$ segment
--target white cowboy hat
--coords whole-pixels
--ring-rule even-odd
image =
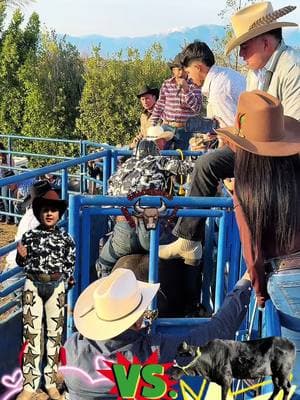
[[[114,337],[120,334],[132,326],[142,315],[159,289],[160,284],[145,283],[137,280],[133,272],[127,269],[119,268],[106,277],[100,279],[94,282],[85,289],[78,299],[74,309],[74,318],[75,326],[82,335],[93,340],[106,340]]]
[[[155,126],[151,126],[147,128],[145,140],[153,140],[164,139],[167,141],[171,140],[174,136],[174,132],[168,131],[164,131],[162,127],[158,125]]]
[[[225,54],[228,55],[234,48],[247,41],[262,34],[278,28],[290,26],[299,26],[295,23],[285,22],[278,22],[277,19],[293,11],[296,7],[294,6],[287,6],[274,11],[271,2],[261,2],[249,6],[242,9],[232,16],[231,20],[234,36],[227,44],[225,50]]]

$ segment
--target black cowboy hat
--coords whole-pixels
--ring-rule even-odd
[[[142,87],[141,87],[137,95],[135,95],[139,98],[144,95],[146,94],[150,94],[154,95],[158,100],[159,94],[159,89],[157,88],[151,88],[147,85]]]
[[[24,209],[28,207],[32,202],[35,197],[40,197],[44,195],[50,190],[52,189],[51,185],[50,184],[47,180],[39,180],[41,181],[34,182],[30,190],[30,194],[25,198],[22,204],[22,206]]]
[[[55,190],[50,190],[43,196],[37,197],[33,199],[32,204],[33,212],[38,221],[40,221],[40,213],[42,208],[45,207],[52,207],[58,210],[59,212],[59,217],[60,219],[66,210],[67,206],[67,202],[68,201],[59,199],[59,197]]]
[[[181,53],[178,53],[173,60],[168,63],[169,68],[172,68],[170,69],[177,67],[177,68],[181,68],[183,67],[182,64],[182,57]]]

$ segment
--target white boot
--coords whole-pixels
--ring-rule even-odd
[[[159,257],[163,259],[167,259],[182,258],[184,259],[185,264],[195,266],[199,265],[202,257],[202,246],[200,241],[192,241],[182,238],[178,238],[176,241],[170,244],[164,245],[159,246]]]

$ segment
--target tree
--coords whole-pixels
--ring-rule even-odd
[[[0,60],[0,131],[7,133],[20,133],[22,128],[22,123],[24,108],[25,89],[23,84],[20,79],[19,73],[26,61],[35,53],[39,37],[39,28],[40,24],[38,15],[35,13],[31,16],[26,27],[22,30],[21,25],[24,18],[19,8],[14,13],[11,21],[6,31],[3,33],[1,45]]]
[[[58,39],[54,32],[48,33],[46,32],[43,36],[39,47],[33,57],[25,64],[21,74],[23,83],[26,89],[25,102],[25,110],[22,123],[22,134],[29,136],[46,137],[73,139],[74,135],[75,121],[79,114],[78,109],[84,82],[82,77],[83,73],[83,64],[77,49],[63,39]],[[72,155],[72,147],[65,146],[59,152],[56,145],[49,143],[42,146],[40,143],[33,143],[29,146],[27,143],[27,149],[36,152],[46,152],[50,154]]]
[[[160,87],[162,82],[169,74],[169,70],[165,62],[162,57],[162,47],[158,44],[154,44],[146,53],[142,59],[137,49],[128,48],[126,55],[121,51],[113,56],[111,59],[106,59],[101,56],[99,48],[94,49],[94,53],[87,61],[84,77],[85,83],[82,99],[80,103],[80,116],[77,122],[77,130],[85,137],[93,141],[104,142],[111,144],[126,144],[136,134],[139,128],[139,120],[141,112],[140,104],[136,96],[140,86],[147,84],[151,86]]]
[[[225,8],[220,11],[218,15],[227,23],[224,29],[224,36],[222,39],[216,38],[214,42],[213,49],[216,59],[216,63],[219,65],[227,66],[237,70],[241,70],[242,66],[239,62],[239,49],[234,49],[229,56],[225,56],[224,51],[225,47],[228,42],[233,36],[233,31],[231,25],[228,20],[228,18],[235,13],[240,9],[248,5],[255,3],[258,0],[225,0]]]

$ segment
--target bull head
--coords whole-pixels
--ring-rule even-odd
[[[142,207],[140,204],[140,200],[138,200],[134,205],[134,215],[138,218],[144,219],[143,220],[146,230],[152,230],[156,229],[157,224],[160,216],[166,210],[166,206],[163,200],[161,200],[161,204],[159,208],[151,207]]]

